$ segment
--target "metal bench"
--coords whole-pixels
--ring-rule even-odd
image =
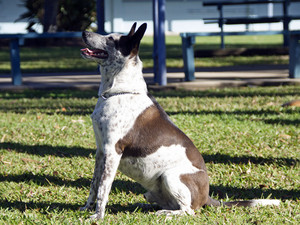
[[[202,32],[198,33],[181,33],[180,35],[182,39],[182,51],[184,63],[184,67],[185,79],[187,81],[192,81],[196,79],[194,75],[195,71],[194,54],[194,49],[193,47],[195,43],[195,37],[200,36],[219,36],[221,32]],[[300,31],[290,31],[289,34],[290,43],[289,54],[290,58],[289,69],[289,78],[300,78]],[[224,35],[228,36],[245,35],[269,35],[282,34],[286,31],[269,31],[249,32],[224,32]]]
[[[0,34],[0,39],[9,39],[10,41],[10,47],[11,67],[12,81],[13,85],[21,85],[22,83],[22,76],[20,66],[20,46],[24,44],[24,39],[29,39],[50,38],[77,38],[81,37],[82,33],[83,32],[59,32],[55,33],[43,33],[41,34],[37,33],[15,34]]]

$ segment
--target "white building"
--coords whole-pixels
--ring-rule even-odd
[[[166,0],[166,31],[175,33],[184,32],[219,31],[218,24],[208,24],[204,23],[203,18],[216,18],[220,15],[216,7],[203,7],[201,0]],[[108,32],[127,32],[130,28],[134,21],[139,23],[147,22],[149,27],[147,32],[152,34],[152,0],[105,0],[105,30]],[[14,22],[21,14],[27,11],[21,4],[22,0],[0,0],[0,33],[25,33],[27,22]],[[259,4],[255,5],[237,5],[224,7],[224,17],[254,17],[281,16],[283,12],[282,4]],[[249,30],[282,30],[282,23],[272,23],[270,24],[253,24],[248,26]],[[289,7],[289,15],[300,16],[300,3],[291,3],[291,7]],[[223,28],[227,31],[238,31],[247,29],[245,25],[227,25]],[[300,29],[300,20],[295,20],[290,23],[290,30]],[[41,32],[41,27],[37,27]]]

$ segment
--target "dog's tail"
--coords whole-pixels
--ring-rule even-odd
[[[273,205],[277,206],[280,204],[280,200],[268,199],[258,199],[242,201],[223,202],[218,201],[209,197],[208,201],[206,205],[211,206],[219,206],[223,205],[229,207],[237,206],[246,207],[252,207],[260,205],[263,206],[269,205]]]

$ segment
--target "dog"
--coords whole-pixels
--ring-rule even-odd
[[[103,36],[99,34],[86,31],[82,33],[83,40],[87,47],[81,50],[81,55],[86,59],[92,60],[100,65],[101,82],[98,94],[99,98],[91,116],[97,147],[94,173],[91,183],[90,192],[86,205],[80,210],[92,210],[96,201],[96,213],[90,218],[95,219],[104,219],[106,205],[111,187],[116,173],[118,169],[123,173],[141,184],[147,191],[144,195],[148,202],[155,203],[163,209],[156,213],[169,215],[194,214],[194,210],[206,205],[211,206],[218,206],[222,205],[230,206],[234,205],[245,206],[273,204],[278,205],[279,200],[257,200],[220,203],[209,196],[209,179],[203,157],[192,142],[170,119],[166,113],[153,97],[148,93],[146,84],[143,77],[142,68],[142,63],[138,55],[140,42],[146,30],[147,24],[142,24],[136,31],[136,23],[134,23],[128,35],[112,34]]]

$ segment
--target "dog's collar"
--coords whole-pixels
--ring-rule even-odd
[[[105,100],[111,97],[116,96],[129,94],[136,95],[140,93],[134,92],[121,92],[119,93],[110,93],[112,94],[107,93],[101,94],[101,98]]]

